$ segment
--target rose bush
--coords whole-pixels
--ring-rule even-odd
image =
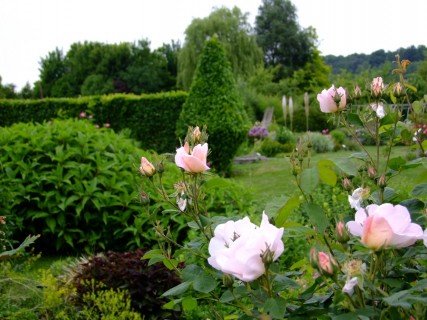
[[[175,158],[176,165],[182,168],[183,178],[176,186],[173,194],[168,195],[162,185],[157,189],[171,203],[171,207],[163,210],[163,214],[182,214],[190,220],[188,224],[195,236],[186,244],[171,238],[166,228],[155,222],[154,227],[160,237],[159,248],[147,253],[145,258],[161,262],[181,275],[182,283],[163,294],[171,300],[164,307],[188,310],[210,309],[196,318],[285,319],[424,319],[427,315],[427,303],[425,294],[427,267],[425,260],[427,252],[426,207],[427,183],[415,185],[409,199],[390,187],[390,180],[405,169],[418,167],[420,171],[427,170],[427,159],[406,160],[391,153],[392,148],[402,137],[402,105],[407,98],[406,91],[410,87],[403,78],[406,66],[396,55],[398,68],[393,71],[399,75],[399,87],[394,84],[385,85],[380,76],[372,80],[369,92],[365,93],[357,85],[353,97],[348,100],[345,88],[332,86],[329,90],[323,90],[317,97],[322,112],[334,114],[362,150],[346,158],[336,160],[322,159],[313,165],[310,158],[313,147],[310,134],[299,142],[289,159],[296,186],[303,194],[287,198],[276,212],[263,213],[260,226],[251,222],[257,215],[244,213],[245,218],[212,217],[206,210],[203,187],[206,176],[208,147],[204,130],[189,129],[184,146],[178,149]],[[284,250],[283,237],[299,237],[313,246],[305,259],[293,262],[290,268],[285,268],[280,258]],[[376,145],[371,149],[366,149],[356,133],[364,129]],[[355,101],[363,95],[374,99],[363,107],[350,105]],[[327,193],[319,202],[318,187],[334,189],[329,203]],[[387,92],[396,101],[397,107],[390,108],[381,98]],[[302,224],[289,219],[294,210],[298,210]],[[346,211],[343,206],[329,208],[329,204],[341,201],[347,205]],[[341,189],[341,200],[337,199],[335,189]],[[185,263],[185,267],[180,268],[180,263]],[[424,145],[417,142],[419,149]]]

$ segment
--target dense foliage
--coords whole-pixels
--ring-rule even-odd
[[[109,251],[81,261],[70,269],[72,277],[69,281],[72,287],[76,289],[77,301],[81,304],[85,302],[84,297],[87,293],[113,289],[127,290],[131,298],[131,304],[134,310],[138,312],[147,319],[181,319],[178,313],[161,308],[166,301],[161,295],[170,288],[180,283],[179,279],[174,272],[168,269],[162,264],[158,264],[149,265],[148,260],[142,260],[145,251],[140,248],[135,251],[125,252],[121,253]]]
[[[138,189],[138,171],[136,165],[140,156],[147,153],[138,148],[134,142],[122,134],[118,135],[109,129],[97,129],[91,122],[70,120],[64,121],[56,120],[50,123],[38,124],[16,124],[9,128],[0,128],[0,180],[6,200],[2,205],[1,214],[7,217],[14,229],[14,239],[21,239],[30,234],[43,234],[35,245],[44,252],[90,252],[102,249],[121,250],[138,246],[151,245],[153,237],[148,230],[148,216],[140,212]],[[131,231],[138,228],[137,232]]]
[[[259,9],[259,13],[256,17],[255,26],[255,30],[257,42],[264,51],[264,58],[266,66],[281,66],[278,75],[278,79],[285,78],[312,60],[317,37],[313,28],[304,29],[300,27],[297,20],[296,9],[290,0],[263,0],[262,4]]]
[[[243,141],[249,128],[245,127],[248,125],[247,115],[240,97],[237,93],[236,86],[232,73],[230,65],[226,58],[225,53],[218,39],[212,37],[206,44],[201,56],[194,80],[187,99],[184,105],[177,124],[177,136],[185,136],[188,126],[206,125],[209,131],[209,147],[212,151],[211,164],[214,169],[221,173],[227,173],[238,148]]]
[[[225,49],[226,55],[231,65],[235,78],[241,77],[245,78],[254,73],[257,67],[262,66],[262,50],[258,46],[252,33],[252,28],[247,20],[247,14],[242,14],[240,10],[236,7],[231,10],[227,8],[223,7],[213,11],[208,17],[202,19],[198,18],[194,19],[185,31],[186,37],[184,45],[178,56],[178,86],[186,90],[190,88],[199,58],[207,39],[214,36],[218,39]]]
[[[179,142],[175,137],[175,125],[180,113],[187,94],[183,92],[169,92],[156,94],[140,95],[126,95],[120,94],[104,96],[98,96],[75,98],[57,98],[37,100],[0,100],[0,126],[9,126],[18,122],[36,122],[40,123],[56,118],[75,118],[80,116],[81,112],[85,112],[87,117],[91,115],[93,123],[102,126],[108,123],[115,131],[131,129],[131,137],[137,139],[145,150],[152,149],[158,152],[173,151]]]
[[[155,51],[151,51],[147,40],[141,40],[136,43],[106,44],[95,42],[74,43],[66,54],[57,48],[41,59],[40,80],[35,84],[33,96],[41,98],[46,97],[75,97],[81,95],[90,95],[114,93],[150,93],[170,90],[175,88],[176,69],[177,53],[180,48],[178,44],[173,43]]]
[[[324,57],[325,62],[332,67],[333,74],[341,71],[341,69],[345,69],[354,74],[360,73],[369,68],[380,68],[387,61],[394,61],[395,59],[396,51],[402,56],[414,63],[425,60],[427,47],[423,45],[417,47],[413,46],[406,48],[400,48],[394,51],[386,51],[382,49],[375,51],[370,54],[362,54],[356,53],[346,56],[340,56],[328,55]]]

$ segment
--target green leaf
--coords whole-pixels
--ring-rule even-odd
[[[405,83],[405,87],[413,91],[413,92],[417,92],[417,88],[407,83]]]
[[[208,293],[215,289],[217,287],[217,283],[214,278],[213,278],[209,275],[205,273],[201,275],[200,275],[196,278],[195,278],[193,282],[193,286],[194,290],[204,293]]]
[[[401,157],[396,157],[391,159],[390,159],[388,163],[388,167],[391,169],[396,171],[400,171],[405,164],[406,162],[406,160]]]
[[[167,268],[170,270],[172,270],[176,268],[178,264],[178,261],[174,259],[163,259],[163,263],[166,267]]]
[[[320,180],[327,185],[331,186],[335,186],[337,182],[337,176],[334,169],[335,165],[331,160],[320,160],[317,165],[318,169],[319,175]]]
[[[198,276],[204,273],[203,269],[200,266],[193,264],[189,265],[187,265],[182,271],[182,276],[185,282],[186,281],[191,281],[195,280]]]
[[[196,299],[191,297],[186,297],[181,301],[182,305],[184,311],[190,311],[196,309],[198,304]]]
[[[40,237],[40,235],[35,235],[37,236],[27,236],[27,237],[17,248],[7,251],[1,252],[0,255],[0,261],[6,259],[4,258],[9,258],[22,251],[27,247],[34,243],[36,239]]]
[[[46,222],[51,232],[53,233],[55,232],[56,224],[56,219],[51,217],[48,217],[46,220]]]
[[[230,290],[226,290],[222,295],[219,300],[219,302],[224,303],[226,303],[234,300],[234,297],[231,291]]]
[[[357,166],[354,163],[351,159],[347,158],[339,158],[334,160],[335,165],[343,172],[348,175],[352,176],[356,176],[358,172]]]
[[[303,203],[303,208],[309,217],[312,224],[315,228],[318,233],[321,234],[325,231],[328,225],[328,220],[324,212],[323,208],[318,205],[314,203]]]
[[[356,113],[348,113],[347,116],[347,121],[351,124],[352,124],[356,126],[362,127],[363,125],[363,123],[360,118],[358,114]]]
[[[355,158],[357,159],[364,160],[368,158],[369,157],[367,153],[363,152],[356,152],[358,153],[354,153],[350,155],[351,158]]]
[[[311,168],[305,169],[302,171],[300,183],[301,183],[301,187],[304,192],[308,194],[313,194],[319,183],[319,174],[316,166]]]
[[[175,296],[180,295],[186,292],[190,286],[191,284],[191,282],[184,282],[168,290],[161,295],[165,297],[168,296]]]
[[[412,191],[411,192],[412,195],[415,196],[420,196],[426,194],[427,194],[427,183],[423,183],[416,185]]]
[[[173,310],[176,304],[180,303],[183,300],[181,299],[174,299],[163,305],[163,308],[170,310]]]
[[[267,299],[263,307],[265,311],[269,313],[273,319],[281,319],[284,317],[286,310],[286,302],[283,298],[279,297],[275,297]]]
[[[407,199],[399,203],[401,205],[406,207],[411,214],[414,213],[421,213],[423,210],[425,206],[425,203],[418,199],[415,198],[411,199]]]
[[[278,228],[282,227],[292,212],[300,205],[301,201],[298,194],[291,197],[293,198],[288,199],[286,203],[276,212],[275,217],[275,223]]]

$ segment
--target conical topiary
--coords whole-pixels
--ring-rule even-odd
[[[208,142],[211,153],[208,159],[212,168],[221,174],[228,174],[233,159],[236,154],[238,148],[243,141],[248,130],[249,123],[248,118],[243,105],[243,102],[236,89],[236,84],[232,72],[231,67],[225,55],[224,49],[216,38],[212,38],[207,40],[199,61],[187,100],[184,105],[177,124],[177,136],[183,138],[187,131],[188,126],[201,126],[206,125],[209,138]]]

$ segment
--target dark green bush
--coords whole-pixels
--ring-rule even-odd
[[[101,249],[122,250],[144,245],[151,246],[154,240],[149,221],[139,202],[138,187],[140,183],[140,176],[138,168],[141,156],[152,156],[137,147],[136,143],[122,134],[115,134],[113,130],[104,128],[98,129],[88,121],[66,120],[57,120],[44,124],[17,124],[7,128],[0,128],[0,184],[7,197],[7,202],[3,203],[0,209],[0,215],[6,215],[14,228],[14,238],[21,240],[29,234],[42,234],[36,243],[36,248],[41,249],[45,252],[59,251],[92,252]]]
[[[216,38],[208,40],[202,53],[188,97],[184,105],[177,124],[177,137],[184,137],[189,126],[200,126],[207,125],[207,131],[209,135],[208,143],[211,150],[210,162],[212,167],[220,173],[228,175],[232,161],[240,145],[243,141],[249,129],[249,122],[241,99],[237,92],[236,86],[231,69],[230,65],[225,55],[224,50]]]
[[[131,305],[133,309],[143,315],[145,319],[180,319],[180,313],[161,308],[168,301],[161,297],[164,292],[180,283],[179,279],[174,272],[168,269],[161,263],[148,265],[148,260],[142,260],[145,251],[141,249],[134,251],[121,253],[108,251],[97,255],[88,259],[83,259],[80,263],[75,265],[71,268],[72,276],[70,280],[71,286],[76,289],[76,302],[80,304],[84,303],[84,295],[89,292],[93,291],[113,289],[124,289],[129,292],[131,299]]]
[[[325,129],[330,129],[334,128],[334,124],[330,115],[325,113],[321,112],[319,106],[312,106],[309,111],[309,131],[316,131],[320,132]],[[306,122],[306,116],[304,108],[298,108],[294,111],[293,118],[293,130],[296,132],[305,132],[307,127]]]
[[[283,144],[277,141],[269,139],[264,139],[260,147],[259,152],[263,155],[269,157],[273,157],[281,153],[287,153],[292,152],[293,148],[294,148],[294,144],[291,143]]]
[[[78,118],[80,113],[84,111],[93,116],[93,122],[101,126],[108,122],[116,132],[126,129],[131,129],[131,137],[136,139],[141,143],[141,147],[147,150],[151,149],[160,152],[173,152],[179,143],[175,135],[176,123],[187,95],[185,92],[166,92],[166,93],[135,95],[115,94],[115,95],[74,98],[59,98],[36,100],[0,100],[0,126],[5,127],[20,122],[32,122],[41,123],[57,118]]]

